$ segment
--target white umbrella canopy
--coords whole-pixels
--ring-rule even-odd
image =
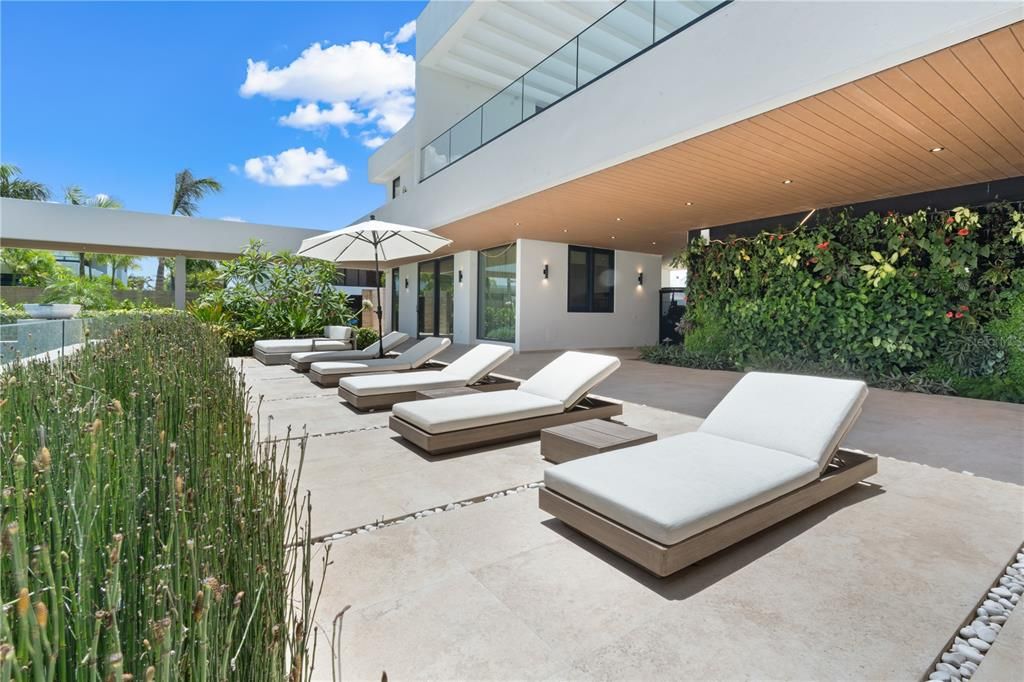
[[[298,250],[297,255],[339,263],[357,261],[374,261],[374,272],[380,273],[380,261],[385,261],[427,255],[451,243],[450,240],[425,229],[377,220],[371,215],[370,220],[322,235],[303,240]],[[379,273],[376,279],[378,330],[382,338],[382,311]],[[379,346],[379,358],[384,356],[382,342]]]

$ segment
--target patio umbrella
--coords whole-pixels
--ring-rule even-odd
[[[382,313],[379,269],[380,261],[385,261],[427,255],[452,242],[448,239],[421,228],[379,221],[372,214],[369,220],[319,236],[303,240],[297,253],[299,255],[338,263],[354,261],[373,261],[376,280],[378,330],[382,338]],[[383,344],[380,344],[379,355],[384,357]]]

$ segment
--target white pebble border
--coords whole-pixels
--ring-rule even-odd
[[[540,487],[542,483],[538,481],[520,485],[515,487],[492,493],[449,503],[444,506],[429,508],[409,514],[389,519],[383,519],[377,522],[322,536],[312,539],[312,542],[330,542],[340,540],[351,536],[364,534],[389,527],[403,524],[437,514],[454,511],[478,503],[487,502],[504,497],[518,494],[527,490]]]
[[[945,682],[970,679],[977,671],[985,655],[990,649],[1010,614],[1019,602],[1024,591],[1024,546],[997,581],[990,589],[975,611],[963,625],[949,647],[935,664],[927,679]]]

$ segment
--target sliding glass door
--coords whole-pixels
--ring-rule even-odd
[[[477,338],[487,340],[510,342],[515,342],[516,285],[516,243],[482,250],[479,253]]]
[[[418,263],[418,336],[451,336],[453,331],[454,256]]]

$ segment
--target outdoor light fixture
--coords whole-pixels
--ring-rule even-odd
[[[638,286],[642,287],[643,285],[643,272],[641,271],[638,275]]]
[[[549,266],[548,264],[544,264],[543,271],[543,276],[545,280],[547,280],[549,276]]]
[[[409,287],[409,279],[407,278],[405,278],[404,282],[404,286],[407,291]]]
[[[944,151],[944,147],[940,146],[936,146],[929,149],[930,152],[934,153],[938,153],[939,152]]]
[[[461,284],[463,281],[463,270],[459,268],[458,275],[458,282]]]

